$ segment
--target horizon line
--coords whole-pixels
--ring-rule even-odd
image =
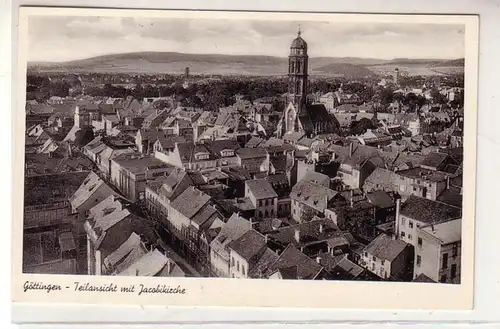
[[[284,59],[288,58],[288,56],[281,56],[261,54],[254,54],[250,55],[240,54],[209,53],[195,53],[172,51],[137,51],[133,52],[107,53],[99,55],[62,61],[40,60],[28,60],[27,63],[43,63],[60,64],[103,57],[107,56],[120,55],[130,54],[151,53],[171,53],[175,54],[198,55],[210,55],[233,56],[255,56],[270,57]],[[452,60],[465,59],[465,57],[444,57],[440,58],[434,57],[403,57],[383,58],[369,57],[347,56],[309,56],[309,58],[345,58],[368,59],[378,60],[385,61],[392,61],[400,59],[417,60]]]

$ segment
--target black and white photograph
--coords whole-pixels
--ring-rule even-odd
[[[468,231],[473,232],[475,137],[467,121],[475,122],[474,86],[466,83],[468,65],[474,73],[478,64],[466,57],[468,45],[465,20],[419,19],[371,15],[353,20],[348,15],[316,18],[312,15],[254,14],[209,13],[162,15],[79,14],[77,9],[68,14],[26,15],[24,114],[23,156],[23,191],[22,226],[17,248],[22,247],[22,275],[55,275],[77,277],[150,277],[158,283],[181,279],[183,283],[200,279],[246,279],[242,285],[267,280],[321,281],[320,290],[341,282],[400,283],[418,287],[460,286],[472,278],[473,239],[461,243]]]

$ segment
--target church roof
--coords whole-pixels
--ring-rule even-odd
[[[304,39],[301,38],[301,33],[300,28],[298,32],[297,38],[294,39],[291,45],[291,48],[296,49],[303,49],[307,50],[307,44]]]
[[[306,49],[307,49],[307,44],[304,39],[303,39],[299,36],[295,39],[294,39],[291,45],[291,48]]]

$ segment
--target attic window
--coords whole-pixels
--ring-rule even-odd
[[[96,186],[96,184],[92,184],[89,188],[90,189],[88,189],[90,193]]]
[[[314,200],[313,203],[315,205],[319,204],[318,203],[318,200]]]
[[[296,195],[299,197],[303,194],[300,192]]]

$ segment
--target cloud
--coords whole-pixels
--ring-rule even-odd
[[[309,47],[310,56],[338,56],[394,58],[398,57],[457,58],[464,56],[464,27],[459,25],[433,24],[385,23],[317,22],[299,22],[279,20],[274,21],[229,19],[225,20],[203,19],[111,17],[74,17],[34,16],[29,18],[29,59],[43,61],[63,61],[101,55],[108,53],[143,51],[170,51],[195,53],[256,54],[287,57],[290,43],[296,35],[299,24]]]

